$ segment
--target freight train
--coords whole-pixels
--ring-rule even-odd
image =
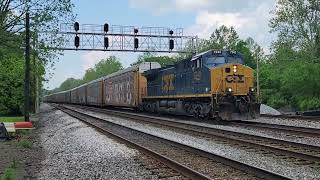
[[[191,58],[180,61],[162,68],[158,62],[145,62],[114,73],[67,91],[60,92],[48,95],[43,97],[44,102],[65,103],[93,106],[106,107],[119,107],[132,108],[140,111],[144,111],[156,113],[166,113],[178,115],[189,115],[199,118],[211,118],[219,120],[246,119],[252,119],[260,116],[260,105],[256,99],[256,94],[254,72],[252,68],[244,65],[244,58],[240,53],[226,50],[210,50],[196,55]]]

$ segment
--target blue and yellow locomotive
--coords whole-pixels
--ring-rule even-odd
[[[231,51],[209,50],[193,57],[179,62],[173,65],[161,68],[149,70],[143,73],[147,80],[147,95],[142,98],[142,102],[141,109],[152,112],[161,112],[185,115],[192,115],[198,118],[204,118],[213,117],[219,119],[229,120],[234,119],[248,119],[257,118],[260,113],[260,105],[256,100],[256,91],[254,85],[255,82],[253,69],[244,65],[244,61],[243,56],[239,53]]]
[[[168,113],[186,115],[192,115],[198,118],[214,118],[227,120],[236,119],[248,119],[257,118],[260,114],[260,104],[256,102],[256,94],[254,84],[254,76],[253,69],[244,65],[244,61],[242,55],[236,52],[228,51],[209,50],[209,51],[195,55],[190,59],[183,60],[171,66],[161,68],[159,63],[155,62],[144,62],[87,83],[73,89],[49,95],[44,97],[44,101],[49,102],[78,104],[80,105],[106,107],[120,107],[138,109],[145,111],[160,113]]]

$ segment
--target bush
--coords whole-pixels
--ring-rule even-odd
[[[278,108],[288,106],[293,109],[302,110],[307,110],[320,109],[320,70],[320,63],[309,63],[302,60],[298,60],[296,61],[287,61],[279,63],[279,62],[271,64],[263,64],[261,69],[260,74],[261,89],[263,102],[275,108]]]
[[[15,170],[12,168],[6,168],[3,177],[2,175],[2,180],[14,180],[15,178]]]

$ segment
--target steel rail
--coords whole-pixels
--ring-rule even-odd
[[[248,173],[253,174],[261,178],[274,179],[292,179],[290,178],[279,174],[265,169],[246,164],[242,162],[225,157],[212,153],[183,144],[167,139],[163,138],[153,135],[134,129],[105,120],[85,113],[78,110],[73,109],[69,107],[63,107],[74,112],[79,113],[86,116],[96,120],[111,124],[125,129],[127,130],[145,134],[146,135],[152,137],[157,138],[181,148],[197,154],[203,157],[217,161],[229,166],[233,167],[237,169]]]
[[[295,115],[288,115],[284,114],[278,115],[264,114],[259,115],[262,117],[280,118],[290,119],[301,120],[308,120],[318,122],[320,122],[320,116],[311,116]]]
[[[101,121],[101,120],[95,117],[87,115],[87,114],[70,109],[60,106],[55,106],[55,107],[69,115],[75,118],[80,120],[86,124],[93,127],[102,133],[126,144],[133,148],[138,150],[144,154],[145,154],[166,165],[171,168],[187,177],[191,178],[192,179],[207,180],[211,180],[211,178],[198,172],[187,167],[173,160],[147,148],[135,143],[134,142],[129,140],[124,137],[119,136],[94,124],[87,121],[86,122],[86,118],[93,118],[93,119]]]
[[[257,147],[255,148],[263,149],[289,156],[299,158],[307,161],[316,162],[320,162],[320,147],[306,144],[299,143],[277,139],[270,138],[261,136],[257,136],[245,133],[237,132],[216,128],[203,126],[165,119],[165,118],[150,116],[127,112],[110,110],[85,107],[86,110],[89,110],[102,113],[105,113],[135,120],[137,120],[169,127],[187,131],[194,133],[202,133],[200,134],[210,137],[214,136],[216,137],[234,141],[242,144],[244,143],[250,146]],[[291,150],[295,148],[299,148],[306,151],[307,153],[298,152],[293,150]],[[277,147],[274,146],[273,143],[276,143]],[[315,153],[311,154],[310,151]],[[209,132],[204,132],[203,130],[207,131]],[[259,141],[257,142],[253,142],[251,141]],[[266,141],[271,143],[265,143]],[[317,155],[313,154],[319,154]]]
[[[246,121],[242,120],[236,121],[235,120],[230,122],[231,125],[243,126],[248,127],[258,128],[272,130],[280,130],[283,132],[293,133],[293,134],[310,136],[319,137],[320,137],[320,129],[304,127],[292,126],[275,124],[259,122],[251,121]]]

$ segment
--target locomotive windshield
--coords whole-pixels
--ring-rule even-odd
[[[233,51],[228,51],[222,50],[224,51],[216,50],[210,50],[199,54],[191,59],[193,68],[196,67],[202,67],[202,65],[206,66],[208,68],[212,68],[223,64],[230,63],[235,63],[244,64],[244,61],[242,56],[240,53]],[[198,62],[200,62],[198,66],[197,65]]]
[[[228,57],[228,63],[236,63],[243,64],[243,62],[242,58],[238,57]]]
[[[225,57],[221,56],[211,56],[209,57],[203,59],[205,59],[205,63],[204,64],[208,67],[212,67],[216,66],[220,64],[224,64],[225,62]]]

